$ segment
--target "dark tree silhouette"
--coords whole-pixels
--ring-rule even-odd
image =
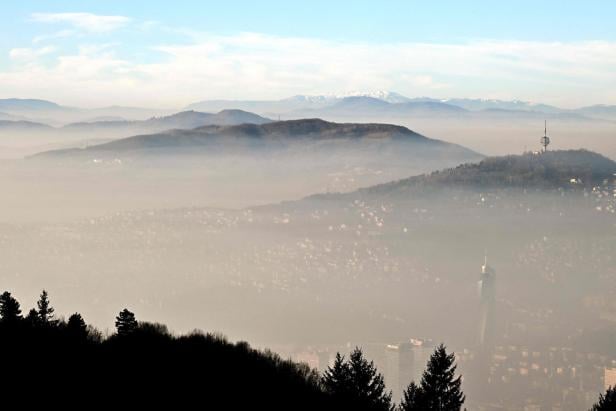
[[[36,309],[32,308],[28,313],[25,318],[25,319],[30,326],[37,326],[40,324],[40,320]]]
[[[386,391],[383,377],[377,370],[372,361],[368,362],[358,347],[349,356],[348,362],[344,362],[344,358],[338,353],[333,367],[328,368],[323,378],[323,384],[327,392],[335,396],[338,401],[343,404],[345,409],[384,411],[390,411],[394,409],[391,398],[391,392]]]
[[[0,351],[1,355],[0,390],[4,404],[14,398],[24,405],[44,398],[46,404],[63,408],[82,408],[94,399],[113,393],[113,400],[127,408],[190,408],[198,401],[207,408],[216,408],[215,404],[228,399],[225,408],[231,410],[264,409],[270,411],[294,410],[300,411],[349,409],[324,391],[318,372],[305,365],[286,360],[271,352],[253,349],[246,343],[233,344],[220,335],[195,332],[185,335],[174,335],[161,323],[137,322],[133,313],[125,309],[116,318],[119,334],[131,334],[128,338],[115,335],[106,338],[94,328],[87,326],[79,314],[72,314],[66,323],[60,318],[54,327],[42,325],[36,309],[28,316],[28,321],[22,319],[18,303],[7,293],[0,295],[0,312],[3,316],[0,322]],[[136,384],[150,387],[152,395],[135,395],[134,389],[125,389]],[[32,395],[32,376],[40,375],[42,370],[46,373],[44,382],[35,386],[36,395]],[[118,381],[122,381],[122,389],[118,389]]]
[[[43,290],[37,303],[38,312],[38,316],[42,324],[46,325],[50,325],[55,324],[54,318],[54,311],[55,311],[53,307],[51,307],[47,291]]]
[[[69,318],[66,325],[66,329],[73,335],[77,337],[84,337],[88,335],[87,326],[82,316],[78,313],[73,313]]]
[[[595,404],[593,406],[590,411],[609,411],[616,410],[616,386],[608,388],[604,394],[600,394],[599,401]]]
[[[366,409],[377,410],[393,410],[391,398],[391,393],[386,391],[386,389],[383,376],[377,370],[373,362],[369,362],[364,358],[361,350],[357,348],[350,354],[349,363],[351,374],[351,380],[357,391],[358,396],[361,402],[367,405]]]
[[[135,317],[135,314],[125,308],[119,314],[116,318],[115,325],[117,330],[117,334],[121,336],[128,335],[136,331],[138,327],[138,323]]]
[[[435,350],[428,362],[427,367],[423,374],[420,386],[409,386],[405,393],[405,400],[408,393],[408,408],[403,408],[403,410],[416,410],[455,411],[460,411],[465,400],[465,396],[461,390],[461,376],[456,377],[455,372],[457,367],[455,364],[455,357],[453,353],[447,354],[445,345],[441,344]]]
[[[415,382],[411,382],[404,392],[403,397],[399,406],[399,411],[421,411],[426,409],[423,403],[423,399],[421,387],[416,384]]]
[[[140,335],[158,335],[167,336],[171,335],[166,325],[158,323],[144,322],[138,322],[138,328]]]
[[[339,353],[337,352],[333,366],[331,366],[325,371],[322,379],[322,383],[326,391],[332,395],[338,397],[348,397],[351,395],[352,387],[350,368],[344,357]]]
[[[3,321],[8,322],[12,322],[18,320],[22,318],[21,313],[20,305],[18,301],[12,296],[10,292],[6,291],[0,295],[0,316]]]

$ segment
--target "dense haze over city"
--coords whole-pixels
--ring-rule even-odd
[[[431,353],[442,343],[454,354],[468,410],[588,410],[616,379],[616,65],[616,6],[599,1],[496,4],[485,2],[345,2],[208,4],[193,2],[62,1],[2,4],[0,52],[0,292],[8,291],[21,302],[24,318],[44,288],[49,293],[59,321],[78,311],[102,340],[123,334],[113,314],[127,307],[142,323],[161,322],[177,336],[198,329],[270,351],[324,373],[334,363],[336,352],[348,355],[356,346],[377,368],[397,404],[411,381],[419,382]]]

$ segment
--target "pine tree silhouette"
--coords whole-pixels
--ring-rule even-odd
[[[38,313],[36,309],[32,308],[28,313],[25,318],[26,321],[30,326],[35,327],[39,325],[40,325],[40,321]]]
[[[421,411],[426,409],[423,403],[422,391],[420,386],[418,386],[415,382],[411,382],[404,392],[403,397],[399,406],[399,411]]]
[[[590,411],[609,411],[616,410],[616,386],[608,388],[604,394],[600,394],[599,401],[595,404],[593,406]]]
[[[0,295],[0,316],[3,322],[12,322],[18,320],[22,318],[21,313],[20,305],[18,301],[12,296],[10,292],[6,291]]]
[[[335,396],[346,409],[384,411],[393,411],[391,392],[387,392],[383,377],[377,370],[372,361],[368,362],[359,348],[355,348],[349,357],[348,361],[344,363],[344,358],[338,353],[333,367],[328,368],[323,378],[323,384],[327,392]]]
[[[79,337],[84,337],[88,335],[87,326],[82,316],[78,313],[74,313],[69,317],[66,325],[66,329],[74,336]]]
[[[138,323],[135,317],[134,313],[125,308],[119,314],[116,318],[115,324],[118,336],[123,336],[128,335],[134,332],[138,327]]]
[[[411,389],[410,385],[407,391],[411,390],[412,399],[422,406],[421,410],[448,411],[460,411],[465,400],[465,396],[461,390],[461,376],[456,377],[455,372],[457,367],[455,364],[455,357],[453,353],[447,354],[445,345],[441,344],[435,350],[428,362],[427,367],[423,374],[421,383],[419,387]],[[413,410],[418,408],[408,408]]]
[[[337,352],[333,366],[328,367],[323,376],[322,383],[326,391],[333,396],[340,397],[349,397],[352,390],[352,386],[350,369],[344,357],[339,353]]]
[[[37,303],[38,312],[38,316],[42,324],[47,325],[51,325],[55,324],[54,318],[54,311],[55,311],[53,307],[51,307],[47,291],[43,290]]]

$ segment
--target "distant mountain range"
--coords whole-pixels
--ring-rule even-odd
[[[495,99],[473,99],[461,98],[445,99],[417,98],[412,101],[427,101],[438,102],[453,105],[471,111],[492,110],[490,109],[517,111],[530,111],[548,113],[560,113],[568,110],[566,110],[544,104],[537,104],[518,100],[506,101]]]
[[[168,115],[174,112],[173,110],[150,109],[146,108],[114,106],[90,109],[64,106],[48,100],[32,99],[9,98],[7,99],[0,99],[0,112],[6,116],[17,117],[20,119],[44,123],[57,126],[66,124],[72,122],[78,122],[85,121],[90,122],[96,119],[112,117],[118,119],[144,120],[151,117]],[[0,119],[2,119],[2,114],[0,114]]]
[[[564,109],[549,105],[532,103],[518,100],[508,101],[492,99],[467,99],[463,98],[445,99],[436,99],[427,97],[409,98],[394,92],[379,91],[370,93],[351,93],[340,95],[300,95],[280,100],[254,100],[250,101],[234,100],[207,100],[191,104],[186,108],[195,110],[214,111],[229,108],[241,109],[266,114],[273,117],[279,115],[289,118],[316,116],[326,117],[331,116],[340,116],[363,115],[393,117],[410,116],[440,116],[466,116],[471,118],[484,117],[540,117],[590,121],[595,120],[616,121],[616,106],[599,105],[572,109]]]
[[[5,132],[34,131],[44,131],[53,130],[52,127],[45,124],[34,122],[22,120],[0,120],[0,133]]]
[[[205,100],[188,105],[184,111],[215,112],[231,109],[247,111],[276,119],[280,116],[286,120],[315,117],[322,117],[326,119],[346,118],[358,122],[361,115],[371,119],[380,118],[436,117],[477,118],[532,118],[541,118],[580,121],[616,121],[616,105],[596,105],[574,109],[565,109],[546,104],[526,102],[521,100],[473,99],[464,98],[436,99],[428,97],[409,98],[398,93],[387,91],[378,91],[323,95],[300,95],[278,100]],[[17,115],[18,119],[57,125],[61,125],[73,122],[87,122],[131,120],[145,120],[152,117],[161,117],[170,115],[177,110],[168,110],[115,106],[92,109],[85,109],[63,106],[47,100],[10,98],[0,100],[0,120],[11,120]]]
[[[45,100],[35,99],[29,99],[10,98],[6,99],[0,99],[0,111],[15,112],[34,111],[55,110],[59,110],[68,109],[67,107],[63,107],[53,102]]]
[[[306,110],[299,113],[305,115],[311,115],[315,114],[320,115],[357,116],[357,115],[378,116],[457,116],[465,113],[465,109],[452,105],[434,101],[415,101],[397,102],[393,103],[373,97],[359,96],[346,97],[327,107],[314,110]]]
[[[189,130],[174,130],[148,135],[139,135],[81,149],[59,150],[38,154],[42,156],[105,154],[117,155],[119,153],[150,153],[154,152],[171,153],[175,150],[188,150],[193,153],[199,149],[209,149],[220,148],[231,149],[278,148],[291,146],[297,144],[308,144],[334,142],[350,143],[349,149],[353,148],[351,143],[390,142],[431,150],[433,155],[457,158],[480,158],[479,154],[460,146],[428,138],[401,126],[385,124],[370,124],[334,123],[316,119],[304,119],[278,122],[264,122],[260,124],[244,124],[227,126],[219,125],[204,126]]]
[[[562,151],[550,151],[540,154],[531,153],[498,157],[488,157],[477,163],[467,163],[455,167],[374,186],[343,194],[322,194],[313,196],[309,199],[345,199],[357,197],[367,198],[384,197],[411,197],[418,194],[446,189],[498,190],[511,189],[586,189],[602,185],[607,182],[613,185],[616,181],[616,162],[597,153],[585,150],[564,150]]]
[[[390,103],[403,103],[411,100],[406,97],[394,92],[377,91],[368,93],[354,92],[336,95],[298,95],[279,100],[206,100],[191,104],[185,109],[198,110],[202,110],[205,108],[215,111],[230,107],[259,112],[286,113],[298,110],[313,109],[322,108],[333,105],[347,98],[360,97],[365,97]]]
[[[190,129],[207,125],[233,125],[246,123],[261,124],[272,121],[255,114],[239,110],[224,110],[216,114],[191,111],[180,112],[169,116],[155,117],[143,121],[115,120],[101,120],[93,122],[87,122],[71,123],[61,127],[52,127],[42,123],[19,120],[0,120],[0,133],[14,133],[20,131],[60,134],[81,134],[95,136],[99,138],[118,138],[132,136],[137,134],[152,133],[173,129]]]
[[[142,121],[130,121],[126,120],[106,121],[72,123],[62,127],[66,130],[71,131],[87,132],[108,131],[123,131],[133,135],[140,133],[155,132],[173,129],[190,129],[208,125],[234,125],[246,123],[259,124],[264,124],[272,120],[241,110],[223,110],[215,114],[192,111],[186,111],[167,116],[157,117]]]
[[[592,106],[584,107],[577,110],[576,111],[584,115],[595,118],[607,119],[616,120],[616,105],[594,105]]]

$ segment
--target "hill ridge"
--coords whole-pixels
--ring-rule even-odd
[[[509,189],[535,189],[592,188],[610,180],[616,181],[616,162],[602,155],[586,149],[576,150],[557,150],[539,154],[534,153],[489,157],[475,163],[463,163],[458,166],[359,189],[349,193],[337,193],[317,194],[307,197],[307,199],[319,199],[360,196],[385,196],[434,190],[445,188],[488,189],[498,188]]]
[[[402,126],[378,123],[337,123],[325,121],[317,118],[281,121],[260,124],[247,123],[227,126],[221,125],[208,125],[188,130],[173,129],[168,131],[149,134],[141,134],[79,149],[58,150],[40,153],[34,156],[56,155],[106,151],[110,152],[146,149],[158,149],[180,147],[201,147],[215,143],[222,144],[226,140],[238,141],[243,139],[252,143],[256,141],[289,143],[296,141],[369,140],[391,140],[411,142],[439,148],[452,148],[473,156],[480,156],[469,149],[439,140],[431,139]]]

